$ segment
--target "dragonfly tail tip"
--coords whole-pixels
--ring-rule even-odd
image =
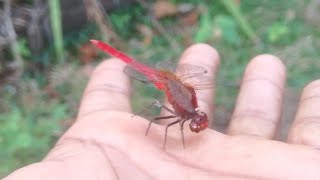
[[[99,41],[97,40],[92,39],[89,41],[95,45],[98,44]]]

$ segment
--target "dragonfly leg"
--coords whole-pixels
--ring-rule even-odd
[[[173,115],[169,115],[171,116],[164,116],[156,117],[149,121],[149,124],[145,134],[147,137],[147,135],[152,123],[155,121],[159,120],[168,119],[174,118],[177,116]]]
[[[164,149],[165,147],[167,139],[167,136],[168,128],[173,125],[181,122],[182,120],[183,119],[179,119],[175,121],[168,124],[167,125],[165,131],[165,137],[163,147]]]
[[[154,121],[165,119],[169,119],[177,117],[174,111],[169,108],[166,106],[162,104],[157,100],[155,100],[151,105],[151,106],[155,106],[161,109],[163,108],[172,114],[174,115],[164,116],[156,117],[151,120],[150,121],[146,132],[145,135],[147,135],[151,125]],[[148,109],[146,107],[142,112],[138,113],[141,114]]]
[[[155,106],[161,109],[160,110],[163,108],[164,109],[171,113],[171,114],[176,115],[175,112],[166,106],[162,104],[157,100],[154,101],[154,102],[147,106],[141,111],[138,113],[137,114],[137,115],[141,115],[145,113],[147,111],[148,111],[150,106]],[[136,115],[135,113],[132,117],[136,116]]]
[[[185,122],[189,120],[190,119],[182,119],[184,120],[180,121],[179,125],[180,124],[181,135],[182,137],[183,147],[185,148],[184,131],[183,133],[184,124]]]
[[[185,149],[185,142],[184,137],[183,126],[183,122],[179,122],[180,126],[181,133],[182,141],[184,149]]]
[[[176,113],[172,110],[166,106],[162,104],[157,100],[152,104],[154,105],[161,109],[163,108],[164,109],[171,113],[171,114],[176,115]]]

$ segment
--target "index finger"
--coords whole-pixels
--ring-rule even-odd
[[[128,77],[123,71],[125,64],[117,59],[111,59],[106,61],[105,61],[98,66],[93,73],[83,95],[79,112],[79,119],[92,113],[103,111],[114,110],[122,111],[127,112],[131,112],[130,99],[130,82]]]

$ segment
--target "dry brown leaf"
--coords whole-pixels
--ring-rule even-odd
[[[188,25],[193,25],[197,22],[199,17],[199,13],[196,11],[192,11],[188,13],[183,16],[182,15],[182,20],[183,24]]]
[[[48,84],[50,85],[48,85],[44,88],[44,92],[47,92],[45,93],[49,96],[48,97],[52,98],[56,98],[60,97],[60,95],[58,91],[54,88],[53,89],[52,85]]]
[[[174,4],[167,1],[162,0],[158,0],[153,6],[153,15],[158,19],[165,17],[172,16],[177,14],[177,8]]]
[[[97,51],[91,43],[85,43],[87,44],[83,44],[79,47],[80,57],[81,62],[86,63],[84,64],[91,63],[97,56]]]
[[[143,35],[144,39],[143,40],[143,44],[146,45],[150,45],[152,41],[153,36],[153,32],[151,28],[150,27],[143,24],[139,24],[138,26],[137,24],[137,29],[139,33]]]

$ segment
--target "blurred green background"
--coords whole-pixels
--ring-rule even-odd
[[[270,53],[280,57],[287,66],[288,80],[282,126],[278,139],[285,139],[288,126],[292,119],[301,90],[309,82],[319,78],[320,63],[318,59],[320,52],[319,14],[320,0],[262,0],[258,1],[246,0],[233,0],[199,1],[193,0],[117,1],[116,5],[109,1],[77,1],[72,4],[74,8],[79,6],[82,11],[82,19],[67,6],[69,1],[22,0],[9,2],[5,1],[1,2],[0,31],[0,91],[0,178],[12,171],[27,164],[40,161],[63,133],[74,121],[82,92],[92,71],[102,58],[107,56],[91,46],[88,40],[93,39],[100,39],[108,42],[117,48],[144,63],[153,64],[164,60],[176,62],[185,48],[195,43],[202,42],[210,44],[219,51],[221,58],[221,66],[216,79],[220,84],[235,85],[239,83],[246,65],[250,59],[259,54]],[[237,92],[236,88],[217,86],[216,91],[216,108],[214,129],[223,131],[231,114]],[[154,99],[163,97],[162,93],[147,85],[143,86],[138,82],[134,82],[133,107],[136,112]],[[27,8],[27,19],[22,18],[24,14],[20,7]],[[21,23],[24,19],[26,24]]]

